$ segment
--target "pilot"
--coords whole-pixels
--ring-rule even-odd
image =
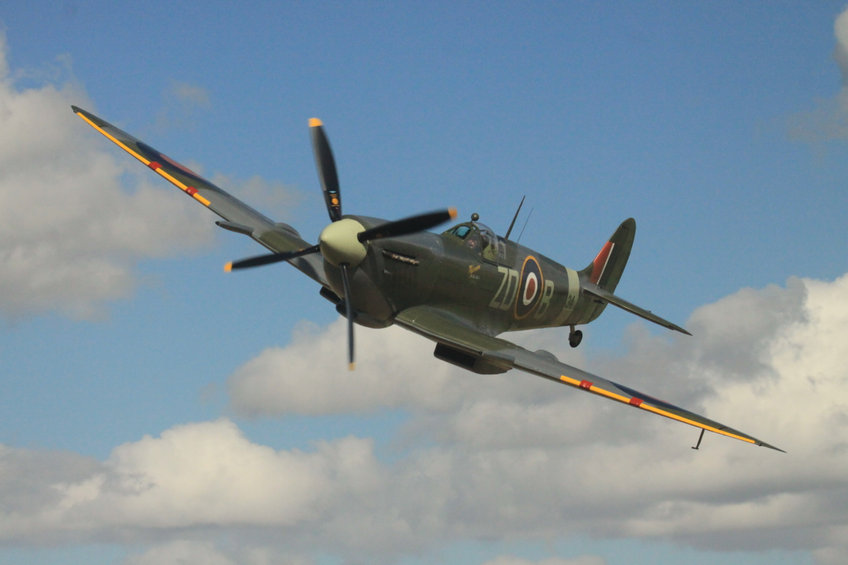
[[[498,252],[497,237],[492,230],[483,224],[479,223],[479,214],[473,213],[471,217],[472,223],[479,233],[482,240],[483,246],[482,252],[483,258],[489,261],[497,262]]]

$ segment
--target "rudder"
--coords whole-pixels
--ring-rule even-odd
[[[621,277],[629,257],[635,236],[636,224],[634,218],[627,218],[617,229],[605,244],[592,262],[580,272],[581,279],[586,280],[611,293],[614,292]]]

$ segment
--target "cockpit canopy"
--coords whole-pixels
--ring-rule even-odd
[[[478,250],[482,254],[483,258],[495,262],[498,258],[498,238],[494,231],[487,226],[479,222],[473,221],[457,225],[443,233],[455,236],[459,239],[464,241],[469,248]]]

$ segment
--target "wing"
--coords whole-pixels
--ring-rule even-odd
[[[545,352],[532,352],[508,341],[483,334],[460,319],[447,312],[429,306],[417,306],[401,312],[395,319],[395,323],[437,342],[456,348],[472,356],[483,358],[489,365],[500,367],[506,370],[514,368],[561,383],[637,408],[709,431],[760,446],[783,451],[758,439],[697,414],[558,361],[552,354]]]
[[[224,219],[215,223],[225,229],[247,235],[272,251],[280,253],[295,251],[311,245],[302,239],[294,228],[286,224],[275,222],[179,163],[115,126],[80,108],[72,106],[73,111],[97,131],[198,202]],[[312,255],[290,260],[293,265],[318,282],[326,286],[320,256]]]

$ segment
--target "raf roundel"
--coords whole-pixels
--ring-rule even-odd
[[[521,269],[519,292],[516,298],[515,311],[515,315],[516,319],[521,319],[527,317],[536,307],[540,300],[541,294],[541,289],[544,285],[544,278],[539,264],[535,257],[531,256],[527,256]]]

